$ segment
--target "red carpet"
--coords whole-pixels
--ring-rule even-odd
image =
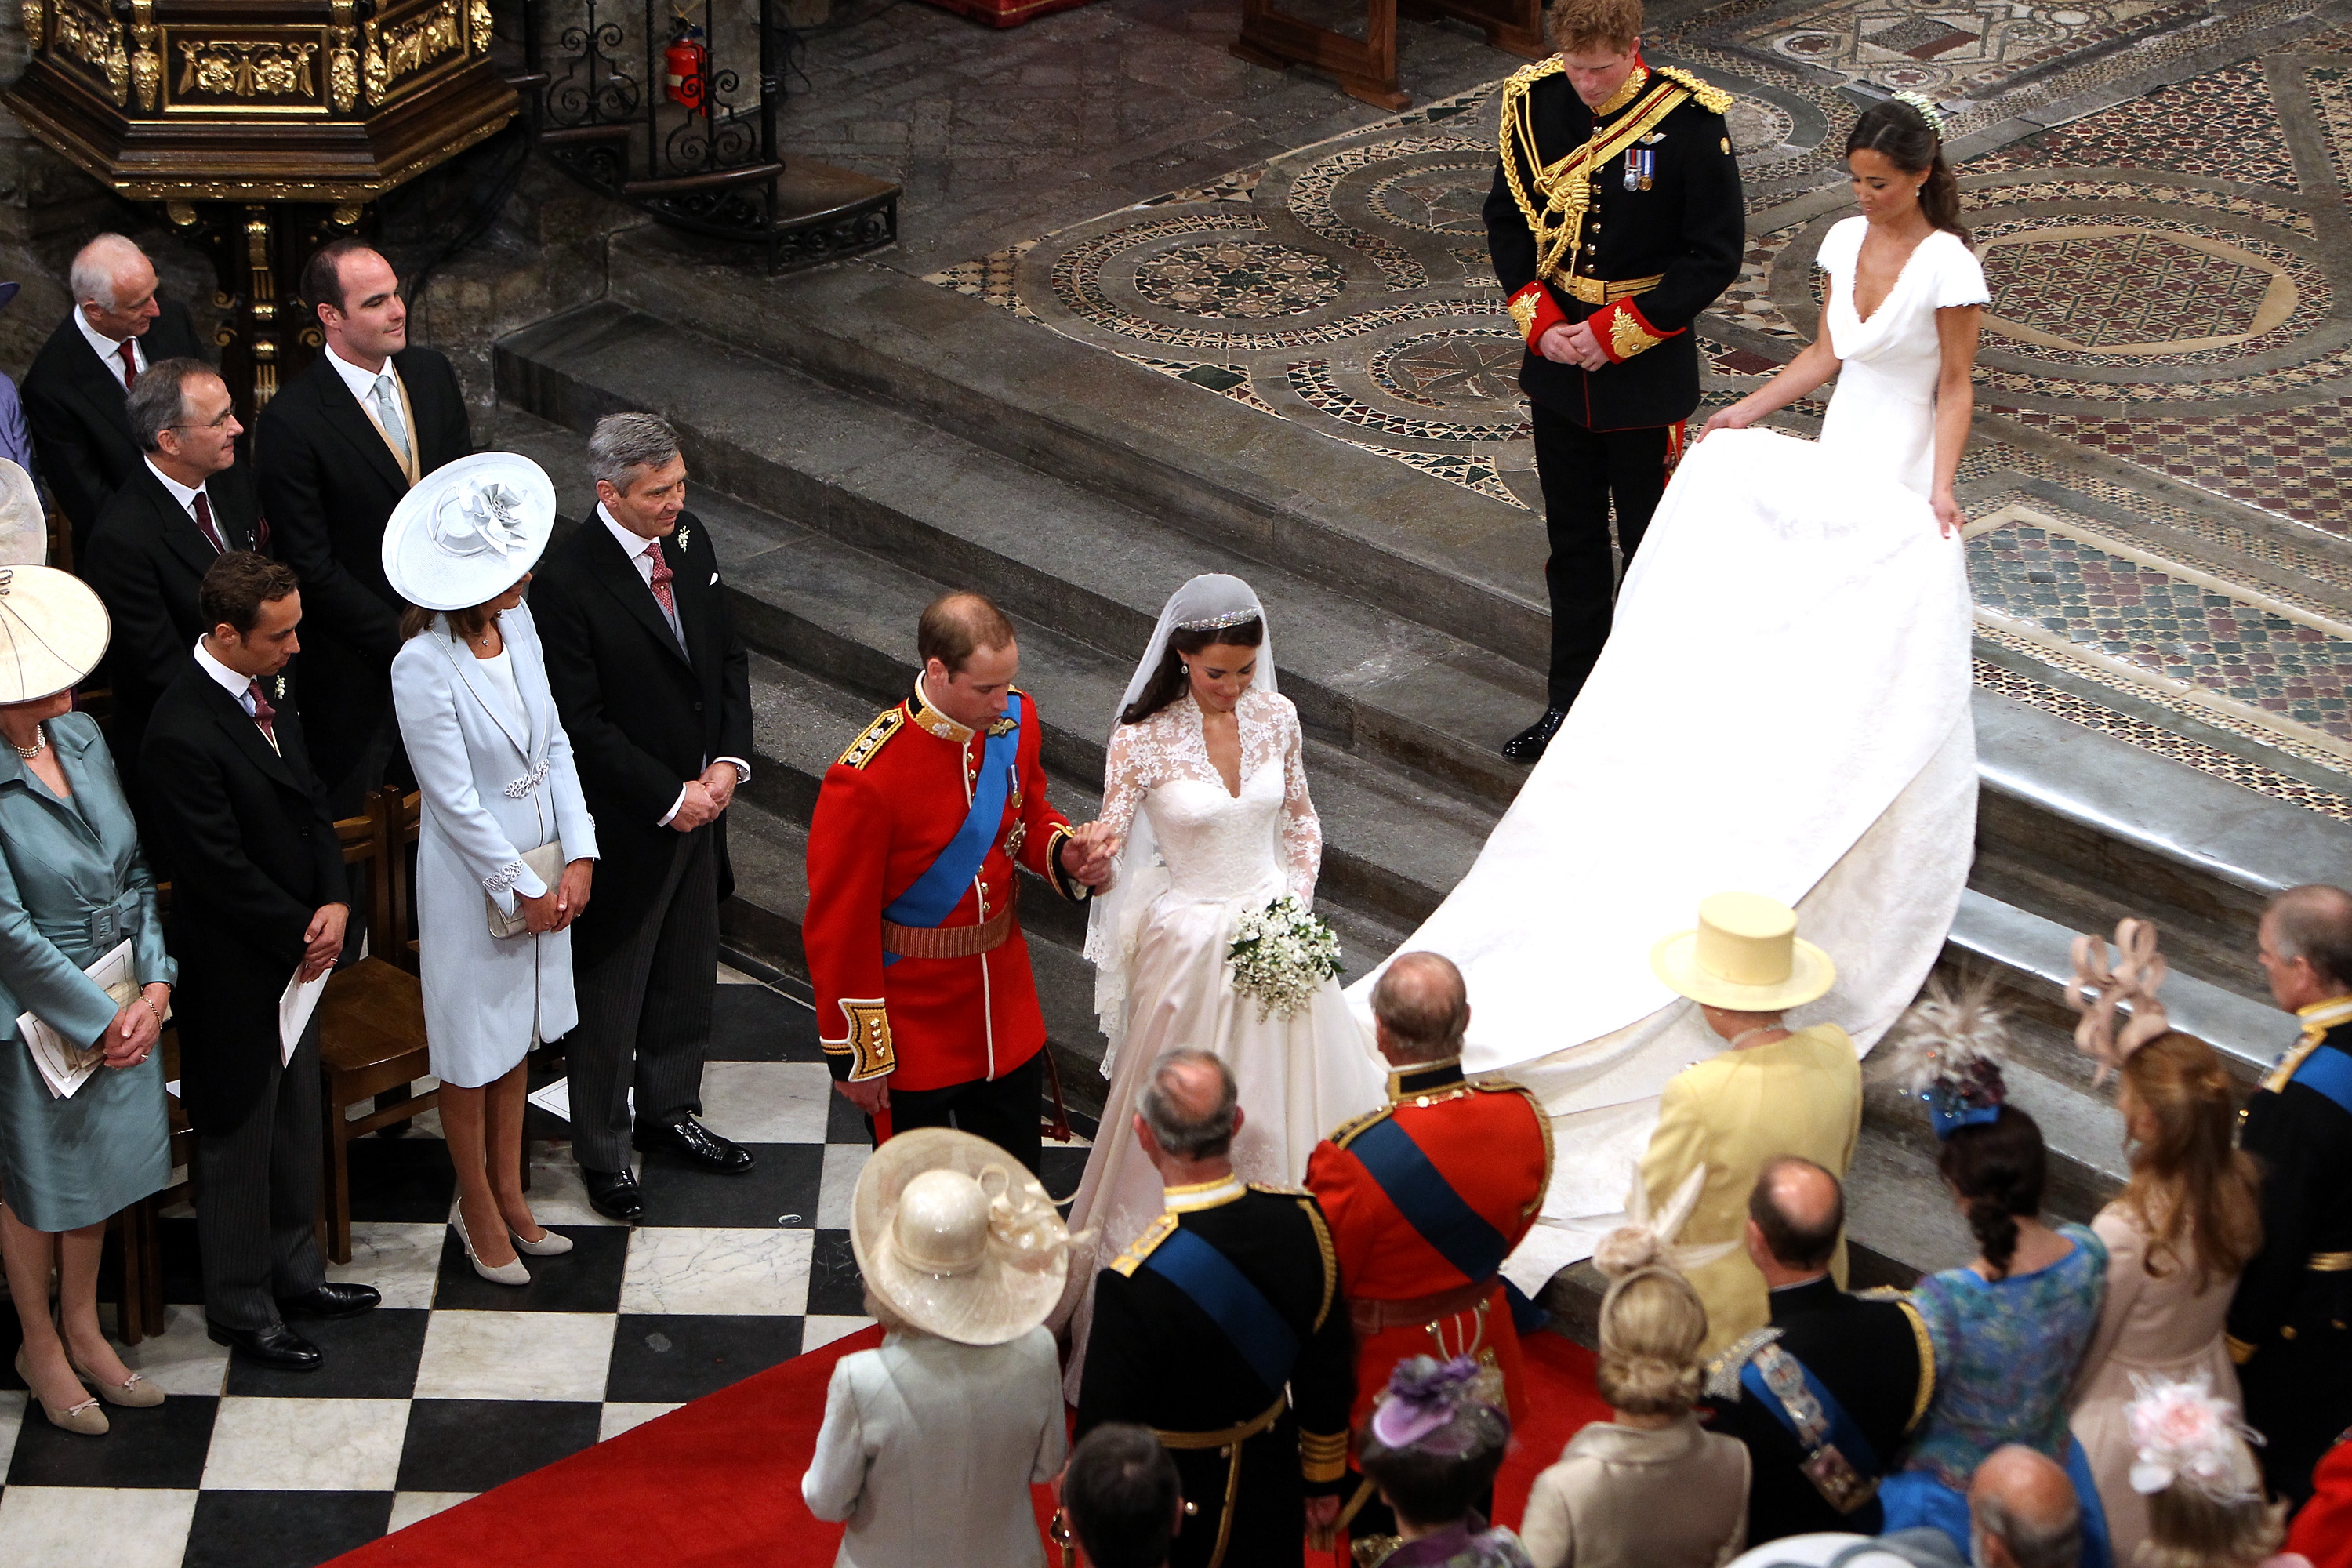
[[[832,1367],[840,1357],[878,1343],[879,1330],[868,1329],[780,1365],[335,1560],[349,1568],[641,1568],[649,1562],[682,1568],[772,1564],[799,1568],[832,1562],[843,1527],[816,1521],[802,1503],[798,1482],[814,1448]],[[1536,1473],[1553,1460],[1576,1428],[1608,1413],[1592,1388],[1592,1355],[1565,1339],[1545,1332],[1524,1342],[1532,1411],[1522,1423],[1497,1485],[1497,1510],[1504,1523],[1517,1523]],[[1034,1490],[1041,1521],[1051,1512],[1045,1488]]]

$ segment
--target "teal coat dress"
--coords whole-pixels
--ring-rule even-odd
[[[71,1041],[94,1042],[117,1016],[117,1006],[81,970],[123,939],[131,940],[140,984],[174,981],[177,966],[166,952],[153,880],[141,851],[134,819],[94,720],[77,711],[49,721],[46,730],[73,797],[60,801],[9,751],[0,749],[0,1194],[23,1224],[52,1233],[93,1225],[169,1184],[167,1100],[160,1055],[121,1071],[101,1066],[68,1100],[53,1097],[18,1034],[16,1016],[29,1010]]]

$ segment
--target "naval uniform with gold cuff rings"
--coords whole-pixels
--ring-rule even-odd
[[[1743,195],[1724,115],[1732,96],[1677,68],[1636,64],[1621,90],[1595,110],[1581,101],[1557,56],[1517,71],[1502,91],[1498,167],[1484,214],[1496,275],[1527,348],[1519,379],[1529,402],[1551,552],[1547,570],[1552,620],[1549,705],[1569,707],[1609,636],[1616,582],[1609,537],[1612,497],[1620,545],[1630,564],[1682,448],[1683,423],[1699,405],[1699,369],[1693,321],[1738,277],[1745,239]],[[1608,363],[1595,372],[1543,358],[1536,347],[1550,326],[1589,321]]]
[[[1151,1427],[1175,1461],[1189,1510],[1169,1559],[1171,1568],[1296,1568],[1304,1550],[1306,1498],[1338,1495],[1346,1477],[1349,1416],[1354,1390],[1350,1331],[1330,1234],[1315,1198],[1303,1189],[1261,1186],[1231,1177],[1167,1190],[1168,1211],[1097,1278],[1093,1323],[1081,1379],[1076,1436],[1110,1421]]]
[[[860,1081],[887,1075],[891,1104],[875,1121],[877,1142],[912,1127],[955,1125],[994,1142],[1034,1173],[1039,1163],[1045,1027],[1017,910],[1017,868],[1025,867],[1068,901],[1091,896],[1059,864],[1071,827],[1048,800],[1034,701],[1015,689],[1003,716],[980,731],[951,720],[927,701],[919,677],[909,699],[878,715],[825,773],[811,824],[807,853],[810,897],[803,929],[822,1047],[835,1079]]]

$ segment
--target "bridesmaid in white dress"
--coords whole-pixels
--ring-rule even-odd
[[[1241,579],[1213,574],[1190,580],[1171,598],[1126,693],[1108,750],[1102,814],[1091,830],[1120,841],[1116,880],[1094,903],[1086,953],[1097,964],[1097,1014],[1109,1043],[1103,1069],[1111,1081],[1099,1131],[1071,1212],[1071,1231],[1091,1230],[1097,1265],[1114,1257],[1166,1208],[1160,1183],[1129,1132],[1135,1097],[1160,1052],[1181,1045],[1213,1049],[1234,1068],[1244,1121],[1232,1149],[1235,1171],[1246,1182],[1296,1185],[1316,1143],[1343,1121],[1385,1103],[1385,1073],[1335,982],[1326,982],[1309,1005],[1292,1016],[1263,1017],[1255,997],[1235,992],[1227,953],[1238,919],[1287,893],[1312,906],[1323,840],[1303,769],[1303,733],[1293,706],[1277,693],[1263,606]],[[1090,1285],[1092,1268],[1072,1270]]]
[[[1542,1217],[1504,1271],[1530,1295],[1618,1222],[1627,1167],[1647,1144],[1664,1083],[1722,1045],[1649,971],[1647,945],[1711,891],[1732,888],[1790,904],[1839,967],[1838,986],[1791,1023],[1836,1021],[1865,1052],[1915,996],[1947,937],[1971,862],[1976,794],[1969,659],[1972,618],[1952,484],[1969,426],[1971,370],[1986,284],[1959,226],[1957,188],[1935,127],[1915,103],[1895,99],[1865,110],[1846,144],[1859,216],[1832,227],[1819,251],[1830,284],[1819,338],[1769,383],[1716,417],[1682,461],[1622,584],[1610,642],[1562,728],[1463,882],[1406,945],[1453,958],[1476,1003],[1465,1070],[1506,1073],[1537,1093],[1553,1118],[1557,1160]],[[1742,427],[1834,378],[1838,383],[1818,442]]]

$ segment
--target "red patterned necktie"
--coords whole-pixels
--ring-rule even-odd
[[[227,548],[215,523],[206,494],[201,489],[194,494],[192,501],[195,520],[200,529],[217,552],[227,553]]]
[[[648,544],[646,553],[650,564],[650,588],[669,619],[675,624],[677,613],[671,584],[674,574],[658,542],[655,541]]]
[[[138,374],[135,339],[125,338],[119,345],[117,352],[122,364],[122,377],[126,391],[134,390]]]
[[[267,699],[257,679],[249,682],[248,691],[254,704],[252,716],[265,735],[275,744],[273,721],[276,710]]]

